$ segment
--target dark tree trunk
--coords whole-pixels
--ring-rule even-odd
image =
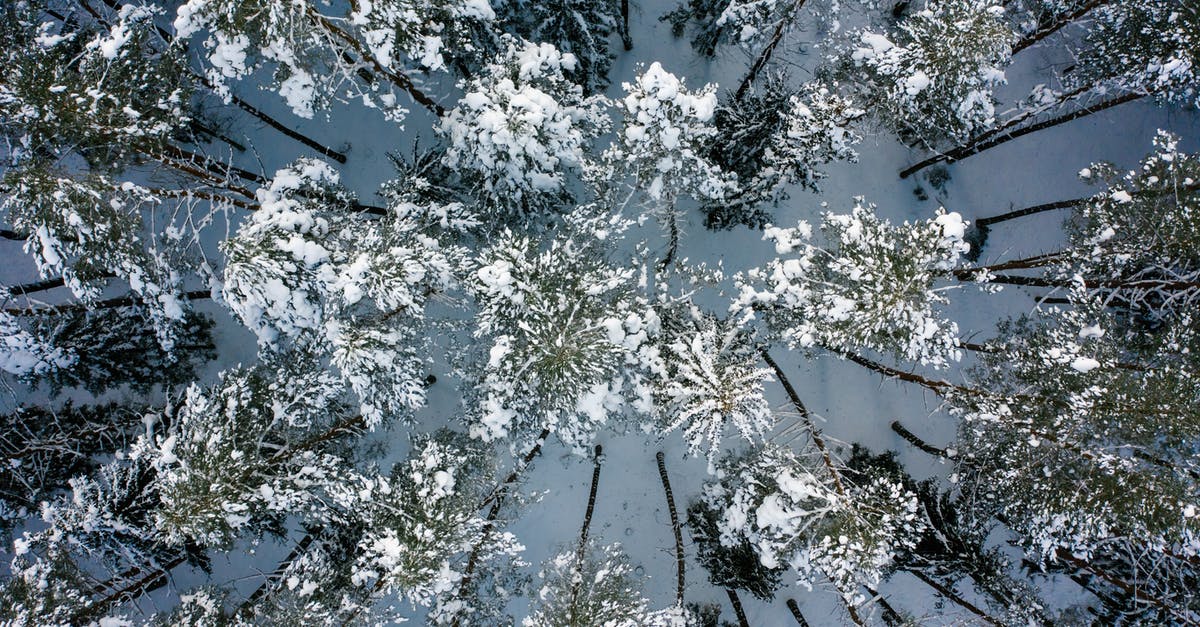
[[[685,561],[681,527],[666,468],[664,453],[660,451],[656,454],[656,459],[661,481],[663,486],[670,516],[675,543],[677,570],[677,603],[681,608],[684,603],[685,577]]]
[[[1059,16],[1051,23],[1041,27],[1015,44],[1012,48],[1011,54],[1015,55],[1025,49],[1041,41],[1100,6],[1111,2],[1114,0],[1089,0],[1074,10],[1065,13]]]
[[[735,589],[731,588],[726,588],[725,590],[736,615],[740,627],[749,627],[749,624],[739,597]]]
[[[789,610],[799,626],[800,627],[810,627],[800,610],[797,603],[794,599],[788,598],[786,604]]]
[[[901,171],[900,178],[907,178],[917,171],[940,162],[952,163],[987,150],[1023,136],[1042,130],[1060,125],[1145,97],[1148,94],[1138,93],[1130,93],[1085,107],[1070,113],[1011,131],[984,141],[975,141],[927,159]]]
[[[630,6],[629,0],[621,0],[620,10],[621,14],[620,35],[623,45],[625,51],[631,51],[633,47],[629,24]]]
[[[874,601],[878,603],[881,609],[883,622],[890,627],[901,627],[905,622],[901,616],[887,600],[884,596],[880,594],[877,590],[869,586],[862,586],[874,597]]]
[[[1003,627],[1004,624],[992,617],[981,609],[968,601],[951,589],[937,581],[922,571],[916,569],[908,571],[935,590],[943,597],[953,602],[974,614],[984,621],[997,627]]]
[[[253,606],[266,595],[271,584],[281,578],[294,561],[306,552],[313,542],[315,537],[310,531],[303,537],[286,557],[279,563],[275,569],[265,577],[263,582],[254,590],[238,608],[238,612],[248,617],[253,615]]]
[[[594,463],[588,502],[583,523],[580,531],[575,560],[575,568],[581,569],[585,558],[591,522],[594,510],[602,462],[602,445],[596,444],[594,450]],[[577,624],[575,613],[578,605],[577,601],[582,582],[579,577],[575,577],[572,583],[570,598],[570,625]]]
[[[807,409],[802,402],[798,394],[778,364],[773,359],[765,348],[760,351],[764,360],[772,369],[784,388],[791,402],[807,425],[814,442],[818,448],[824,463],[831,475],[838,493],[842,495],[846,494],[839,472],[834,464],[825,442],[816,428]]]
[[[778,46],[791,23],[795,20],[799,11],[803,6],[806,0],[796,0],[796,3],[789,14],[780,20],[772,34],[771,38],[767,44],[757,55],[748,72],[739,85],[734,97],[736,101],[741,101],[746,95],[757,76],[765,66],[773,54],[774,49]]]
[[[898,421],[892,421],[891,426],[892,430],[902,437],[905,440],[917,448],[929,454],[940,457],[946,457],[947,455],[945,450],[929,444],[906,428]]]

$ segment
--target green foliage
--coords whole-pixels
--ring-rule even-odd
[[[775,591],[781,586],[782,575],[787,571],[784,567],[769,568],[763,565],[754,548],[746,538],[738,538],[731,544],[722,543],[719,525],[720,511],[714,508],[705,500],[696,500],[688,508],[687,525],[696,547],[698,560],[708,573],[709,581],[715,586],[733,588],[747,591],[757,598],[768,601],[774,598]]]

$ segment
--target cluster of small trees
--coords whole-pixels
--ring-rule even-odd
[[[655,610],[621,547],[590,536],[607,428],[642,422],[648,432],[681,433],[689,453],[708,462],[710,479],[685,509],[696,558],[747,624],[737,590],[770,600],[785,581],[833,589],[848,619],[861,625],[877,610],[889,625],[907,620],[878,590],[891,576],[912,575],[963,611],[991,624],[1048,623],[1070,616],[1040,599],[1029,571],[1075,580],[1099,622],[1197,623],[1200,539],[1198,327],[1200,162],[1165,131],[1134,172],[1099,163],[1081,173],[1095,195],[1013,213],[1070,208],[1066,246],[1054,253],[972,267],[983,239],[956,211],[896,224],[868,201],[778,227],[771,212],[797,192],[819,193],[829,163],[854,160],[867,123],[933,155],[902,174],[968,157],[1005,142],[1146,96],[1169,106],[1198,103],[1200,9],[1188,2],[936,0],[898,3],[859,29],[829,36],[813,79],[800,84],[772,68],[806,24],[831,22],[838,3],[691,0],[665,17],[706,56],[733,42],[753,52],[737,90],[690,84],[655,61],[605,97],[616,35],[629,47],[628,3],[597,1],[392,0],[349,3],[341,15],[326,3],[188,0],[171,13],[152,5],[65,1],[8,3],[0,27],[0,130],[4,135],[0,236],[23,243],[41,280],[13,287],[0,319],[0,368],[23,388],[0,421],[0,529],[13,548],[0,613],[9,624],[132,624],[130,601],[163,587],[181,565],[212,573],[211,555],[274,536],[294,547],[247,596],[220,581],[181,593],[156,620],[172,624],[344,624],[398,619],[417,606],[432,625],[511,624],[510,599],[531,598],[524,625],[691,625],[718,618],[685,602],[685,544],[663,458],[657,459],[675,533],[679,583],[675,603]],[[951,448],[931,446],[897,422],[897,434],[955,465],[951,483],[913,480],[892,454],[840,449],[825,438],[770,350],[780,345],[812,359],[830,355],[937,393],[960,428]],[[402,159],[373,206],[345,187],[335,164],[348,157],[267,115],[234,92],[261,78],[297,117],[311,118],[336,106],[378,108],[386,121],[429,124],[436,144]],[[579,539],[530,578],[519,538],[504,530],[522,473],[551,442],[593,457],[592,489]],[[681,256],[683,208],[696,205],[710,228],[759,227],[777,257],[730,277]],[[1027,317],[999,321],[994,339],[972,344],[948,312],[952,297],[1014,285],[1036,291],[1040,305]],[[1005,110],[995,93],[1014,54],[1055,41],[1070,47],[1078,67]],[[239,111],[288,137],[278,171],[254,171],[224,113]],[[423,432],[416,418],[443,357],[460,386],[460,413]],[[226,367],[214,328],[242,327],[258,341],[256,363]],[[770,440],[781,413],[766,398],[778,382],[804,437],[795,445]],[[700,292],[727,278],[734,291],[717,309]],[[386,452],[369,432],[411,430]],[[1021,564],[996,545],[997,531],[1025,555]],[[964,383],[934,377],[966,363]],[[292,139],[322,158],[291,156]]]

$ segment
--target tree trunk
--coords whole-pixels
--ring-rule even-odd
[[[1089,0],[1074,10],[1056,17],[1055,21],[1038,29],[1012,46],[1011,54],[1014,55],[1046,38],[1100,6],[1112,2],[1112,0]]]
[[[951,589],[945,586],[922,571],[914,569],[908,571],[938,592],[943,597],[953,602],[974,614],[986,622],[997,627],[1003,627],[1004,623],[995,619],[979,608],[962,597]]]
[[[1087,197],[1041,204],[997,215],[976,219],[971,226],[970,231],[965,238],[971,246],[970,252],[967,256],[972,262],[978,259],[987,241],[991,225],[1010,220],[1049,211],[1068,208],[1073,208],[1086,202],[1090,199]]]
[[[814,442],[818,448],[824,463],[831,475],[838,493],[842,496],[846,494],[840,475],[833,462],[824,440],[815,426],[807,409],[803,404],[794,388],[778,364],[771,357],[764,347],[760,352],[764,360],[772,369],[784,388],[791,402],[807,425]]]
[[[863,587],[868,593],[872,595],[874,601],[878,603],[881,609],[884,623],[891,627],[902,627],[905,622],[903,618],[877,590],[869,586],[864,585]]]
[[[948,457],[945,450],[929,444],[906,428],[898,421],[892,421],[891,426],[892,430],[902,437],[905,440],[917,448],[931,455],[942,457]]]
[[[632,50],[633,46],[629,25],[629,21],[630,7],[629,0],[621,0],[620,8],[621,12],[620,36],[621,38],[625,52]]]
[[[485,518],[485,523],[480,533],[480,540],[473,546],[462,575],[459,587],[459,597],[464,596],[478,566],[479,554],[495,526],[504,498],[512,484],[516,482],[520,475],[540,452],[546,439],[550,435],[550,430],[544,428],[539,435],[533,447],[526,454],[521,461],[481,504],[481,508],[485,506],[490,502],[491,506]],[[457,615],[452,622],[452,627],[458,627],[461,621]]]
[[[749,627],[748,621],[736,590],[732,588],[726,588],[725,590],[736,615],[740,627]]]
[[[17,316],[26,316],[91,310],[116,308],[137,305],[141,300],[133,296],[125,296],[96,302],[90,305],[79,303],[73,303],[65,305],[17,308],[8,308],[1,310],[5,314]],[[187,300],[201,300],[211,298],[211,292],[207,290],[186,291],[181,295]]]
[[[940,162],[952,163],[1032,133],[1067,123],[1144,97],[1149,94],[1139,93],[1129,93],[1075,111],[1070,113],[1011,131],[984,141],[975,141],[927,159],[901,171],[900,178],[905,179],[921,169]]]
[[[774,50],[779,44],[790,25],[795,19],[806,0],[795,0],[795,4],[790,13],[780,20],[772,34],[771,38],[766,46],[760,51],[748,72],[741,82],[735,94],[734,101],[741,101],[747,93],[753,82],[769,60]]]
[[[266,595],[272,582],[277,581],[287,570],[311,545],[315,537],[313,533],[309,532],[302,538],[292,550],[277,566],[274,570],[265,577],[263,582],[253,591],[239,607],[237,611],[248,618],[253,615],[253,605]]]
[[[678,251],[680,232],[678,225],[678,217],[673,209],[668,210],[667,222],[668,234],[669,238],[667,250],[665,256],[658,264],[658,269],[661,271],[669,267],[674,260]]]
[[[588,501],[584,519],[579,536],[575,559],[575,569],[582,569],[585,557],[591,522],[594,510],[602,461],[602,446],[598,444],[594,448],[594,464]],[[570,598],[570,620],[569,624],[573,625],[577,624],[575,613],[578,604],[577,600],[582,582],[579,577],[575,576],[572,583]]]
[[[681,607],[684,605],[685,575],[685,561],[681,527],[666,468],[664,453],[660,451],[656,455],[656,459],[661,481],[663,486],[670,516],[675,542],[677,569],[677,605]]]
[[[803,616],[795,600],[791,598],[788,598],[786,604],[789,610],[799,626],[800,627],[810,627],[809,624]]]
[[[195,134],[205,135],[215,141],[219,140],[225,143],[238,152],[245,152],[246,148],[244,145],[229,137],[217,129],[211,127],[195,119],[189,120],[189,125]]]

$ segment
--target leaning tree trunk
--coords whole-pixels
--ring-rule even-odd
[[[536,440],[533,446],[524,456],[521,461],[481,504],[481,508],[491,502],[484,525],[480,533],[480,540],[473,546],[462,575],[459,587],[459,597],[464,596],[472,580],[475,570],[478,566],[479,556],[483,546],[495,528],[503,502],[510,488],[541,451],[545,441],[550,433],[550,429],[543,429]],[[456,615],[452,625],[456,627],[461,623]]]
[[[824,464],[830,473],[835,485],[836,490],[840,495],[845,496],[846,492],[842,483],[840,473],[834,464],[825,442],[814,424],[806,407],[802,402],[798,394],[780,367],[764,347],[760,352],[763,359],[772,369],[783,387],[791,402],[808,427],[812,438],[820,453]]]
[[[795,4],[788,15],[784,16],[777,25],[768,43],[757,55],[748,72],[741,82],[734,96],[736,101],[741,101],[748,92],[753,82],[772,56],[774,49],[778,46],[791,23],[795,20],[806,0],[795,0]]]
[[[918,436],[911,432],[898,421],[892,421],[891,426],[892,430],[905,440],[917,448],[931,455],[939,457],[948,457],[947,452],[943,449],[929,444]]]
[[[1004,623],[994,618],[975,605],[971,603],[950,588],[937,581],[922,571],[914,569],[908,571],[919,579],[938,592],[938,594],[962,607],[986,622],[997,627],[1003,627]]]
[[[791,598],[788,598],[786,603],[787,607],[799,626],[800,627],[810,627],[809,624],[802,614],[795,600]]]
[[[726,588],[725,590],[736,615],[740,627],[750,627],[739,597],[736,590],[732,588]]]
[[[881,608],[883,621],[890,627],[902,627],[905,622],[901,616],[879,591],[867,585],[862,586],[871,595]]]
[[[996,136],[984,141],[975,141],[927,159],[901,171],[900,178],[907,178],[917,171],[940,162],[952,163],[979,153],[1032,133],[1057,126],[1142,98],[1150,94],[1133,92],[1088,106],[1067,114],[1024,127]]]
[[[684,602],[685,578],[685,561],[681,527],[666,468],[664,453],[660,451],[656,455],[656,459],[661,481],[663,486],[670,516],[675,543],[677,570],[677,605],[682,607]]]
[[[1014,55],[1041,41],[1077,20],[1101,5],[1108,4],[1114,0],[1089,0],[1072,11],[1067,12],[1056,17],[1055,21],[1038,29],[1019,41],[1012,47],[1011,54]]]
[[[621,21],[619,30],[625,52],[632,50],[633,46],[629,24],[630,5],[629,0],[621,0],[620,11],[621,9]]]
[[[584,519],[579,536],[575,559],[575,569],[581,569],[585,558],[591,522],[594,510],[602,461],[602,446],[598,443],[594,449],[594,463],[588,502]],[[581,578],[575,576],[572,582],[570,597],[570,625],[576,624],[575,614],[578,603],[578,597],[582,583]]]
[[[976,219],[971,225],[970,231],[965,238],[971,246],[968,258],[973,261],[978,259],[987,241],[991,226],[995,224],[1027,216],[1060,209],[1074,208],[1088,201],[1091,197],[1086,197],[1041,204],[992,216]]]

